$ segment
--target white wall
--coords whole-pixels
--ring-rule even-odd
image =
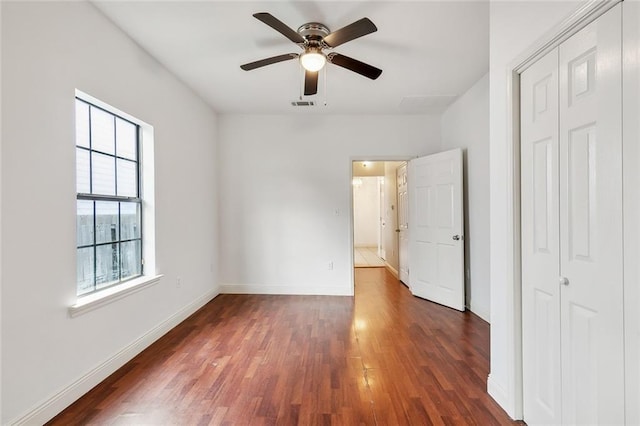
[[[547,2],[532,1],[524,2],[492,1],[490,7],[490,228],[490,242],[491,312],[491,371],[488,383],[488,391],[511,416],[522,416],[517,396],[519,391],[516,386],[517,375],[516,352],[513,329],[517,322],[513,308],[514,281],[505,259],[513,256],[513,250],[507,238],[507,224],[511,220],[507,182],[510,178],[508,164],[507,111],[507,76],[509,66],[541,37],[559,23],[579,6],[581,2],[565,2],[561,1]]]
[[[44,410],[29,419],[32,424],[43,423],[61,403],[99,376],[85,376],[159,326],[216,294],[217,261],[216,142],[216,116],[206,105],[86,2],[2,2],[2,189],[1,193],[2,299],[2,425],[15,420],[37,408]],[[76,87],[154,126],[155,142],[157,272],[165,274],[160,283],[78,317],[70,319],[67,308],[75,302],[75,202],[74,92]],[[182,277],[181,289],[175,285],[177,275]],[[51,401],[51,408],[40,405]]]
[[[440,125],[438,116],[324,116],[291,115],[287,116],[223,115],[219,117],[220,216],[221,244],[220,263],[220,281],[225,292],[323,294],[352,295],[352,234],[350,213],[352,160],[400,159],[436,152],[440,143]],[[329,271],[328,262],[333,262],[334,268]]]
[[[441,150],[446,151],[455,148],[463,148],[464,160],[465,244],[465,270],[466,304],[469,309],[488,322],[490,318],[489,236],[489,74],[487,73],[453,104],[442,115],[442,139]]]
[[[353,187],[354,231],[354,247],[377,247],[378,243],[380,208],[380,198],[378,182],[378,177],[360,177],[362,184]]]

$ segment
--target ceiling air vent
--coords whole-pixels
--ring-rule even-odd
[[[313,101],[292,101],[291,104],[292,106],[296,107],[311,106],[315,106],[315,102]]]

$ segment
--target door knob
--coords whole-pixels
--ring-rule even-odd
[[[462,238],[461,237],[460,235],[455,235],[451,238],[453,238],[453,240],[458,241]]]
[[[401,230],[400,229],[396,229],[395,232],[399,233]]]
[[[559,283],[562,285],[567,286],[569,285],[569,281],[568,278],[564,277],[560,277],[559,279]]]

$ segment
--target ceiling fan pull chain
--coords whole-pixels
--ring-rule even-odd
[[[324,79],[323,92],[324,90],[324,105],[326,108],[327,104],[327,67],[324,67],[323,71]]]
[[[305,79],[305,71],[300,62],[298,60],[299,66],[299,75],[301,75],[300,83],[299,88],[299,100],[302,101],[303,99],[303,95]]]

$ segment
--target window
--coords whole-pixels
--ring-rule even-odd
[[[80,98],[76,98],[76,175],[77,209],[76,219],[77,233],[77,295],[86,295],[143,275],[143,249],[140,150],[140,126],[122,116]]]

